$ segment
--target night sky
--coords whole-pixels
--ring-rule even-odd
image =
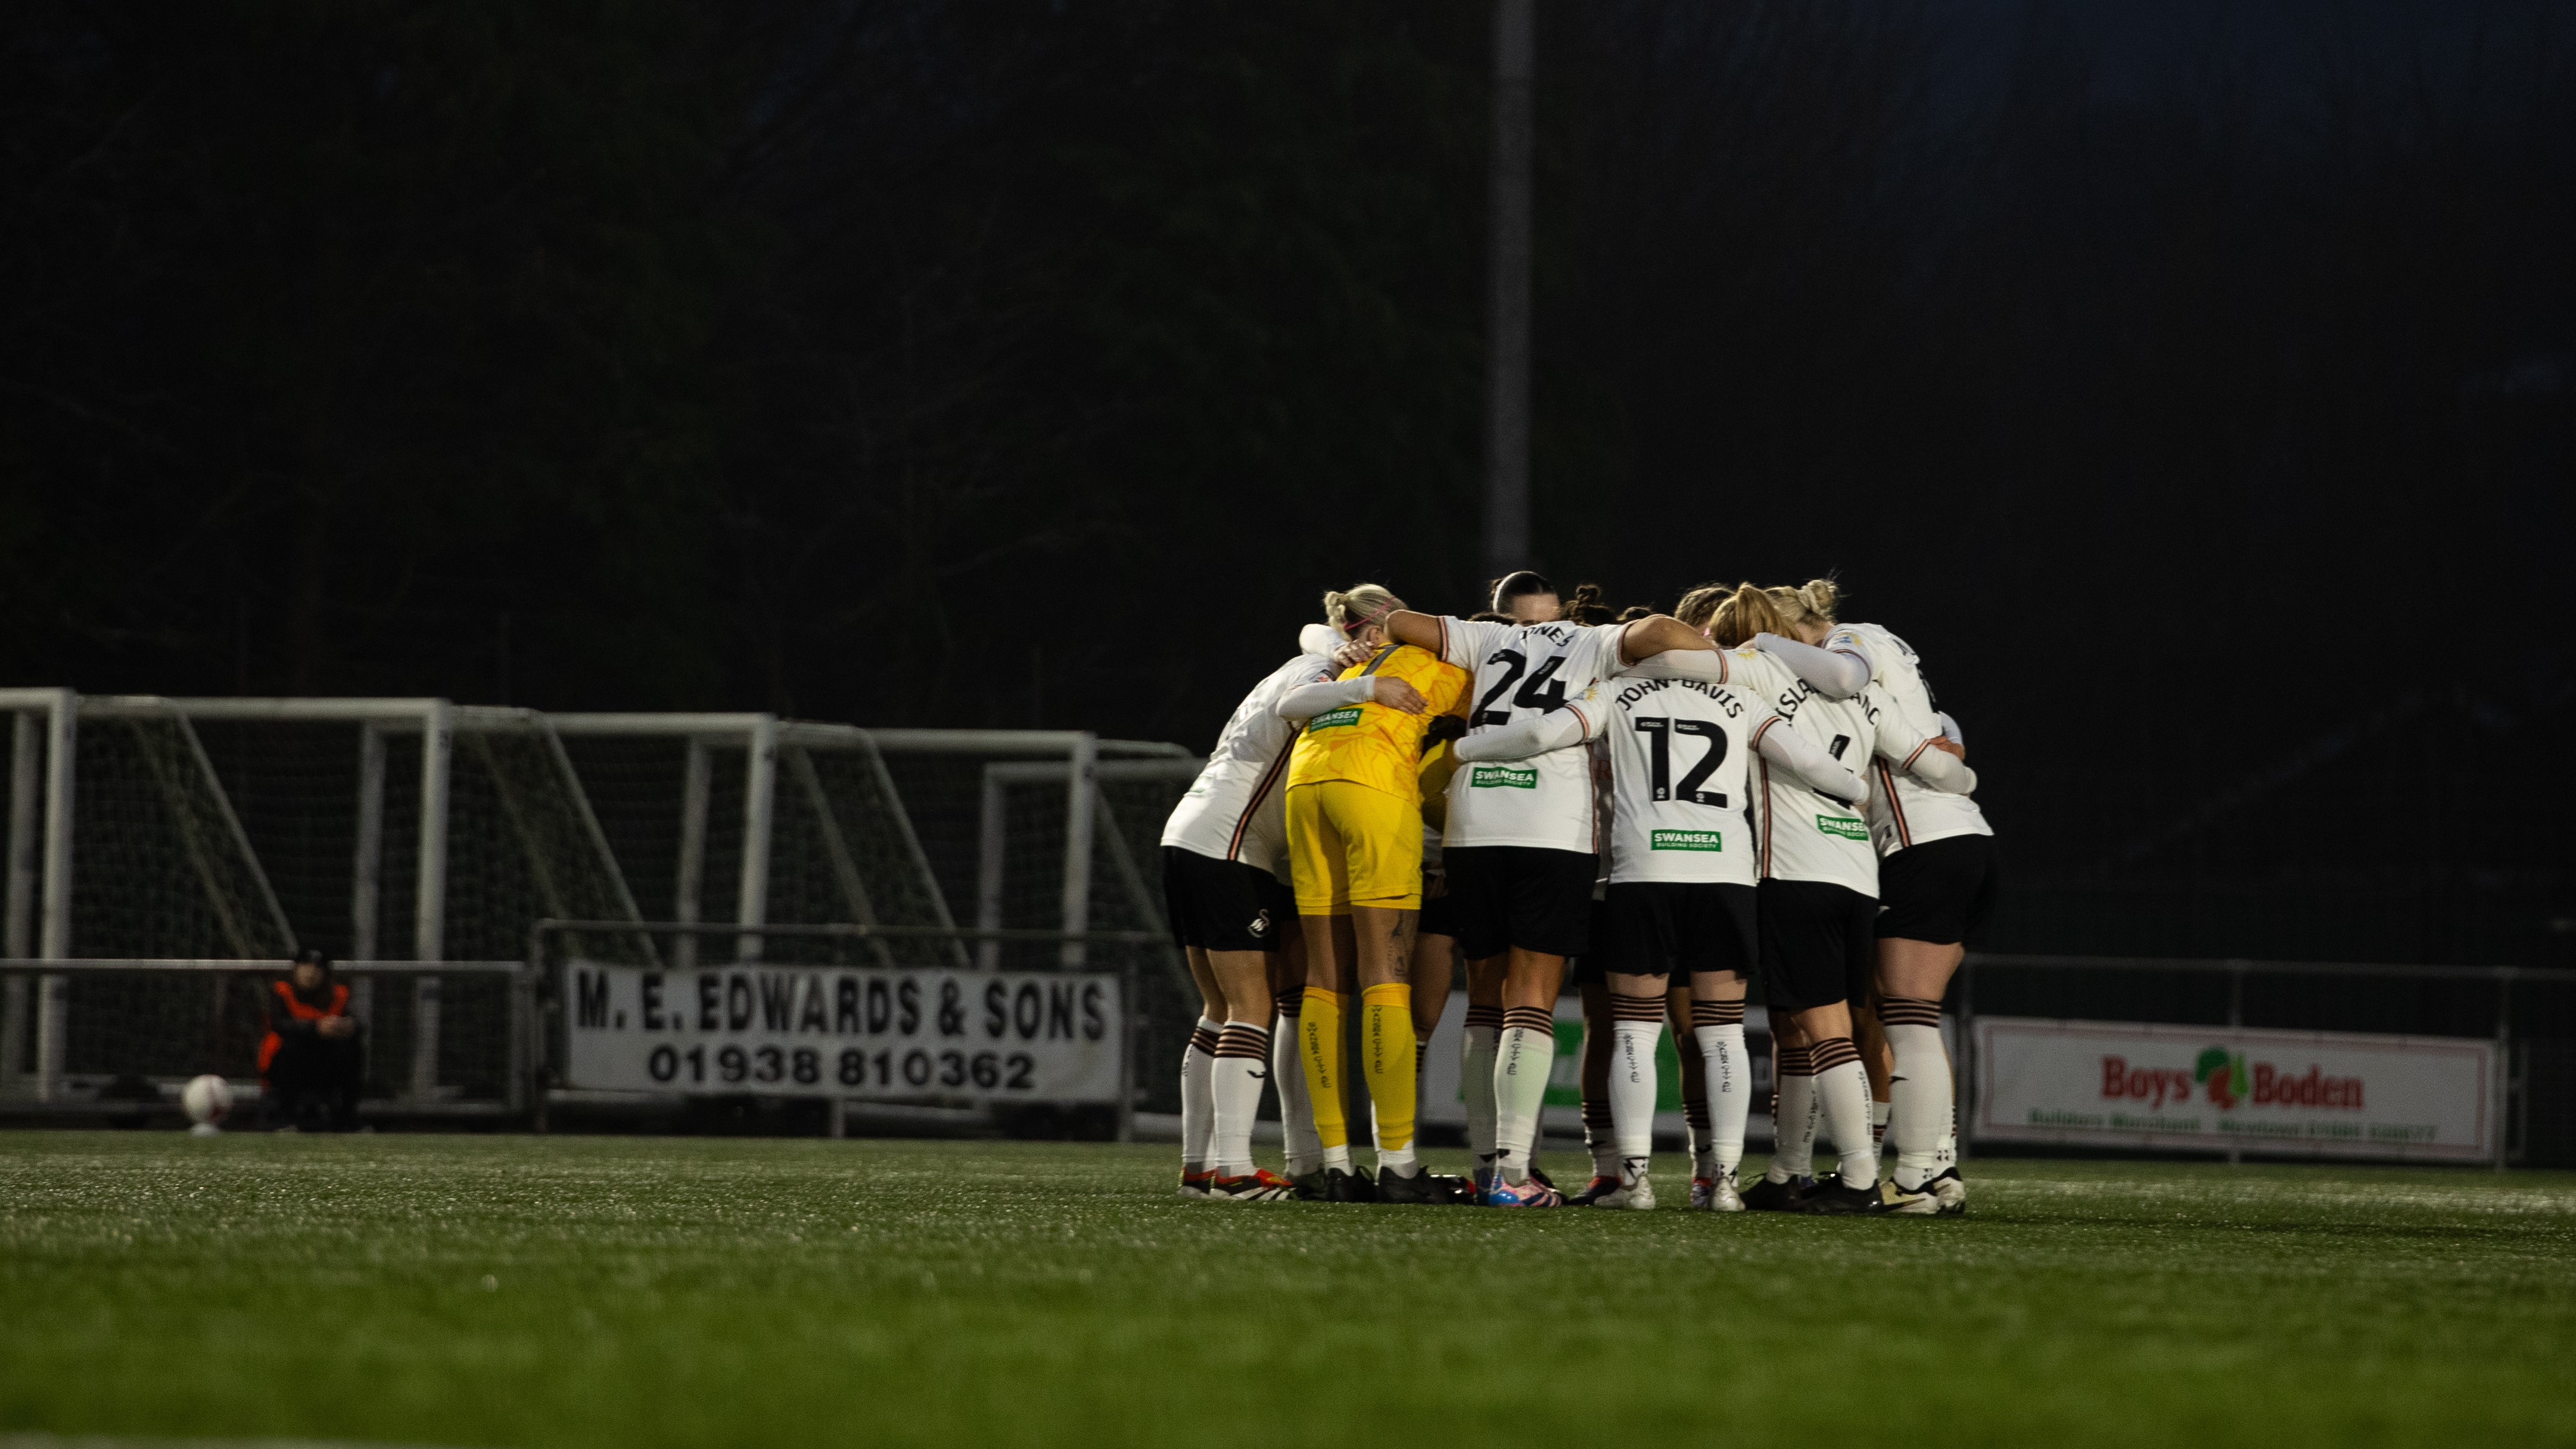
[[[1303,3],[276,3],[162,8],[30,2],[0,18],[0,677],[95,692],[427,694],[555,708],[759,708],[856,723],[1078,727],[1205,748],[1240,693],[1288,653],[1320,590],[1372,579],[1433,610],[1477,607],[1488,7]],[[1561,3],[1541,7],[1534,564],[1659,608],[1692,583],[1840,575],[1857,616],[1905,635],[1965,730],[2013,884],[1995,944],[2014,949],[2576,964],[2565,771],[2576,679],[2567,500],[2576,481],[2576,11],[2559,4]]]

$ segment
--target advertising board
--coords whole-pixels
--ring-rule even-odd
[[[840,1098],[1115,1102],[1125,1013],[1120,979],[1108,973],[815,968],[758,965],[687,971],[665,971],[576,960],[565,966],[566,1085],[577,1088],[695,1094],[747,1093]]]
[[[2475,1161],[2492,1159],[2497,1143],[2494,1043],[2485,1040],[1978,1016],[1974,1021],[1976,1086],[1972,1128],[1975,1139],[2300,1156],[2353,1156]]]

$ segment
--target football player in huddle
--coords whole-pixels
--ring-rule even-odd
[[[1886,629],[1838,621],[1836,585],[1699,587],[1667,615],[1607,617],[1590,585],[1562,603],[1544,578],[1524,572],[1496,583],[1492,611],[1468,619],[1423,615],[1374,584],[1325,596],[1329,626],[1308,626],[1299,653],[1247,694],[1164,834],[1168,906],[1207,1006],[1184,1060],[1184,1196],[1555,1206],[1566,1201],[1534,1166],[1537,1124],[1555,1053],[1554,1007],[1570,957],[1597,964],[1608,1010],[1588,1031],[1607,1050],[1593,1184],[1579,1199],[1607,1209],[1656,1206],[1650,1171],[1657,1049],[1667,1016],[1689,1035],[1695,1207],[1849,1214],[1958,1212],[1963,1204],[1937,1003],[1996,890],[1993,851],[1954,724],[1935,709],[1914,651]],[[1421,1052],[1446,1003],[1455,950],[1470,998],[1460,1060],[1476,1172],[1472,1187],[1425,1172],[1413,1145]],[[1776,1052],[1775,1152],[1761,1181],[1738,1184],[1752,1080],[1744,1029],[1746,986],[1761,976]],[[1373,1179],[1351,1162],[1342,1043],[1354,985],[1378,1169]],[[1891,1052],[1893,1182],[1882,1186],[1863,1034],[1874,1011]],[[1250,1127],[1264,1078],[1280,1082],[1289,1181],[1250,1163]],[[1811,1168],[1820,1133],[1839,1154],[1833,1179],[1818,1185]]]

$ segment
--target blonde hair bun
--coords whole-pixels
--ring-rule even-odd
[[[1345,634],[1365,624],[1382,622],[1387,615],[1405,607],[1404,602],[1382,586],[1363,582],[1347,590],[1325,592],[1322,599],[1327,621]]]
[[[1840,589],[1837,581],[1829,576],[1812,579],[1797,591],[1809,612],[1830,623],[1838,622],[1838,606],[1840,599]]]

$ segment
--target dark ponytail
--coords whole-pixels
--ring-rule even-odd
[[[1587,583],[1577,585],[1571,597],[1564,602],[1562,617],[1567,621],[1583,625],[1597,625],[1615,621],[1616,612],[1606,604],[1603,593],[1597,584]]]
[[[1491,610],[1509,614],[1512,600],[1521,596],[1537,594],[1555,595],[1558,591],[1551,581],[1537,572],[1525,569],[1515,571],[1493,581],[1489,591],[1489,606]]]

